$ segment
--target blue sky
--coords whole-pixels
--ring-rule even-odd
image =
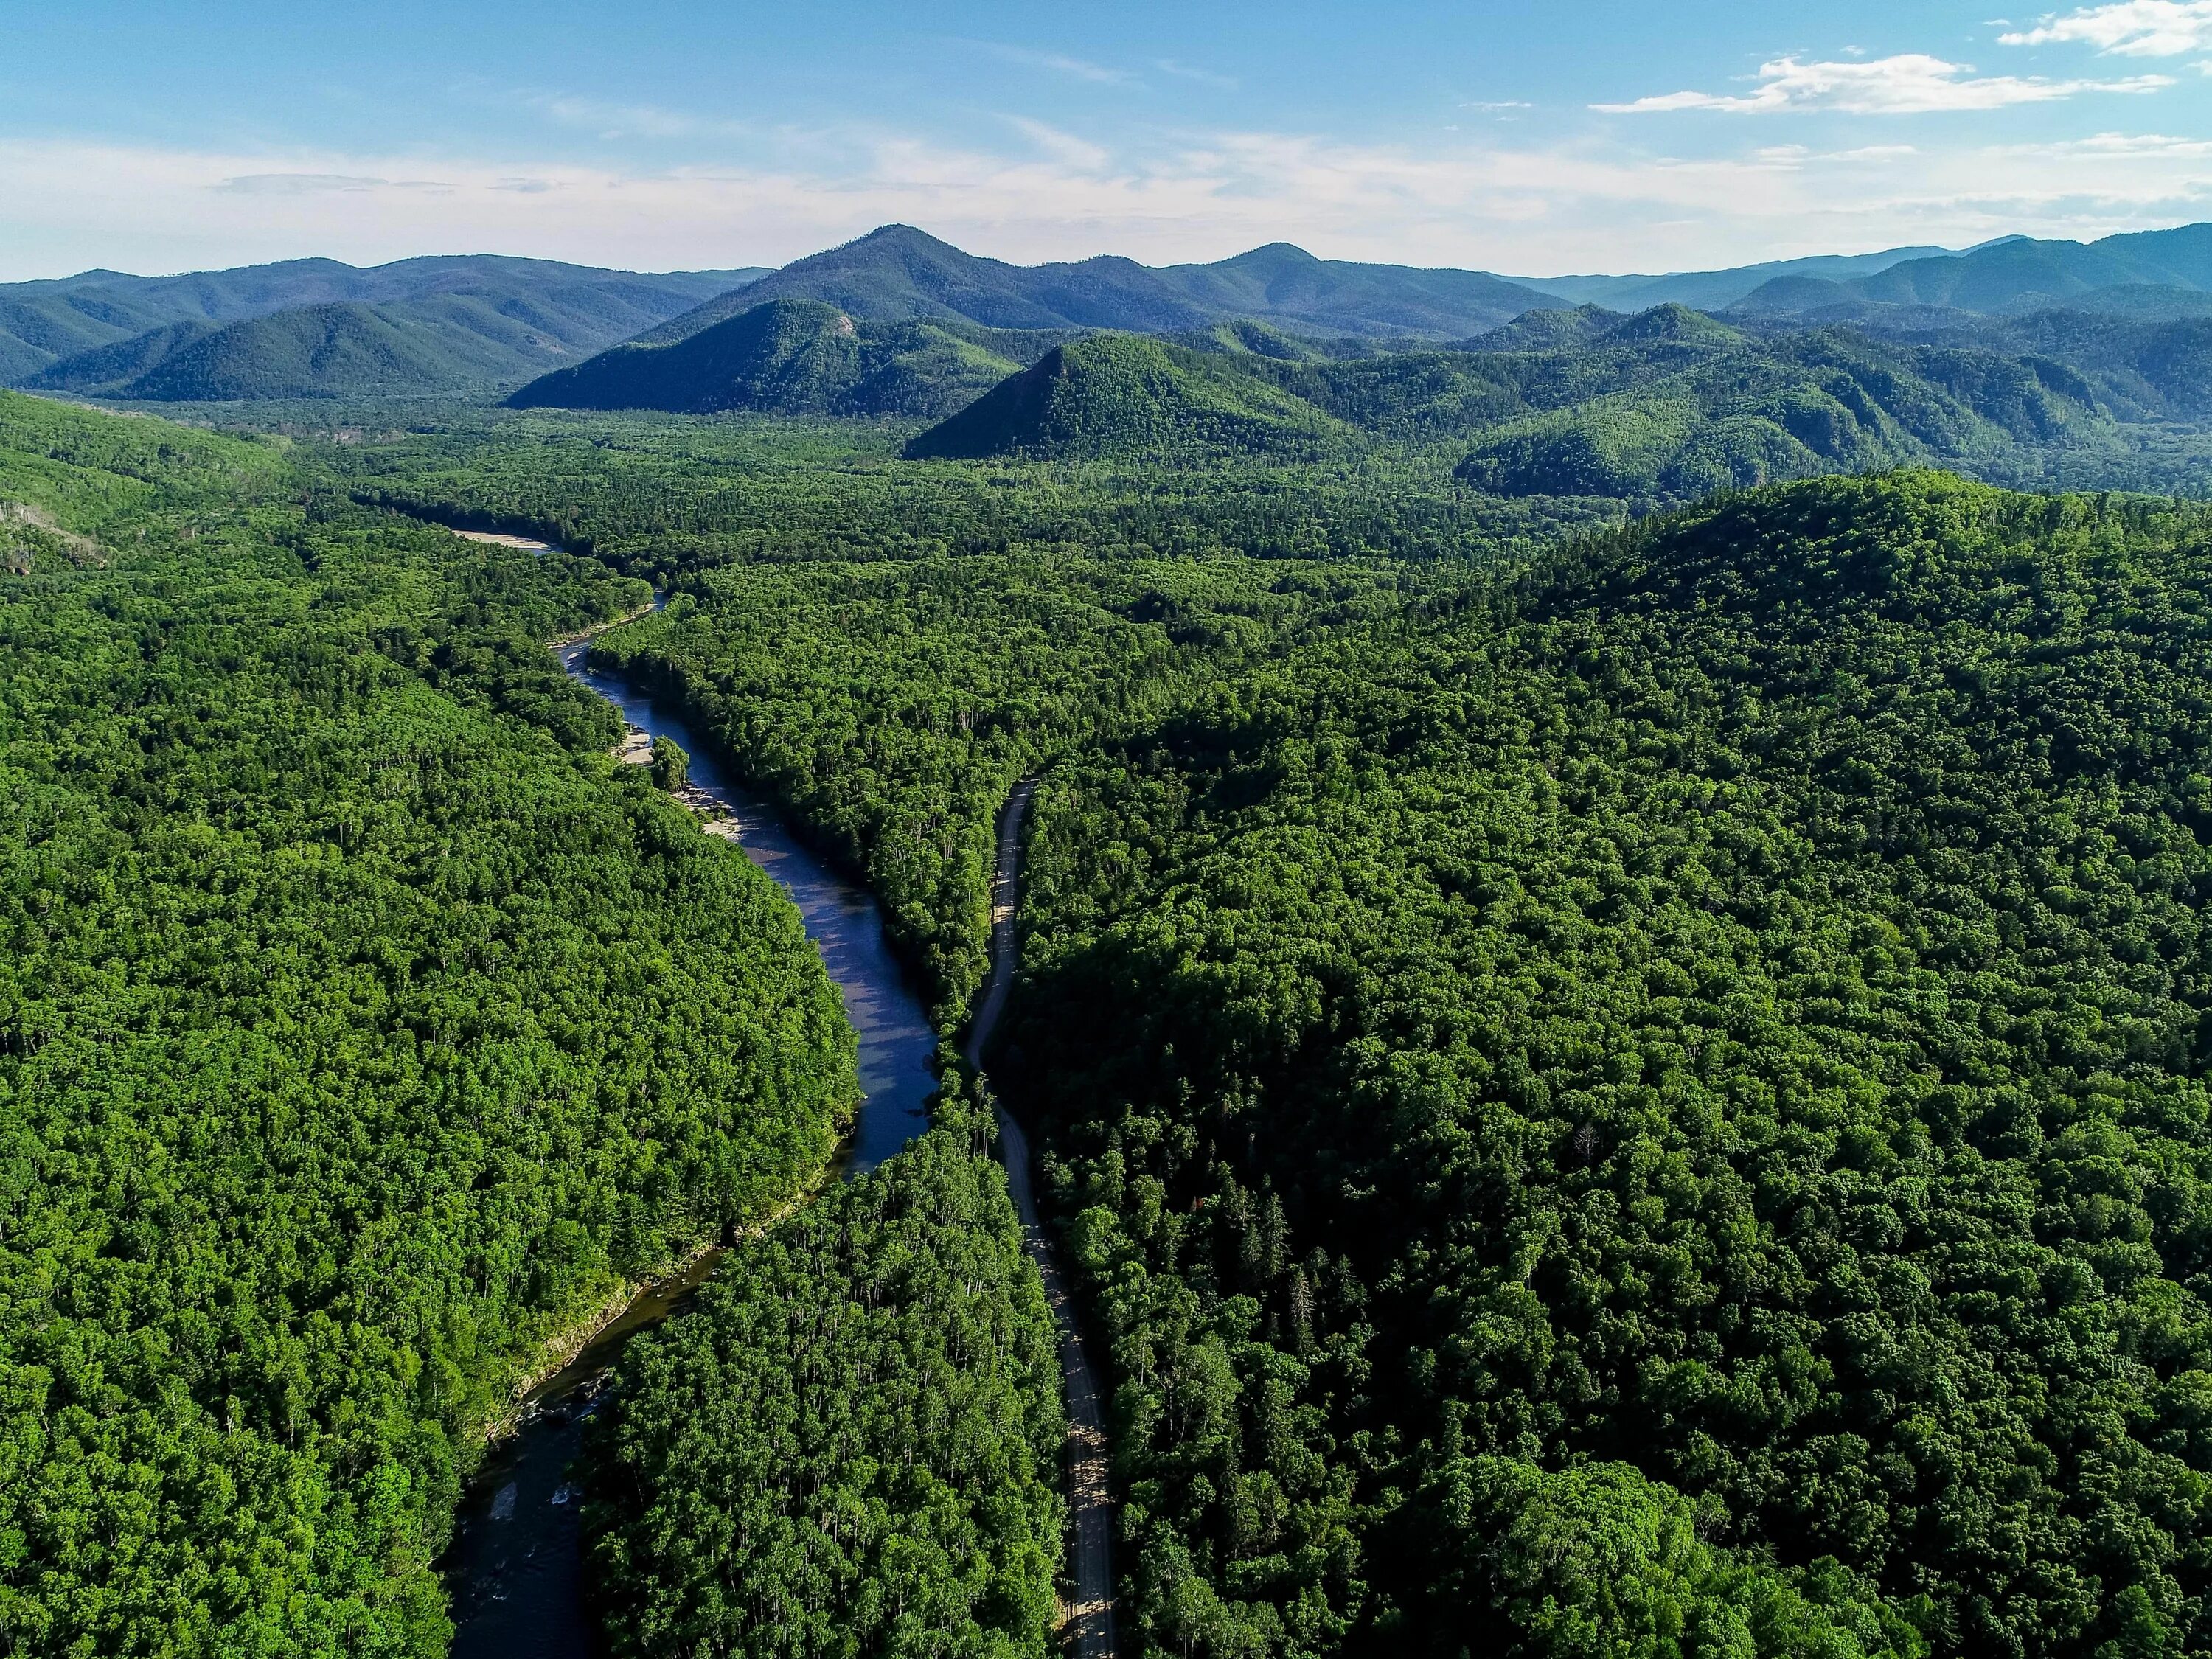
[[[1118,252],[1153,263],[1218,258],[1278,238],[1329,256],[1538,273],[1682,269],[2018,233],[2085,237],[2212,217],[2212,0],[2145,0],[2002,15],[1982,3],[605,3],[151,4],[0,0],[0,280],[61,275],[95,264],[155,273],[314,253],[366,263],[427,252],[493,251],[649,269],[776,264],[899,219],[981,252],[1024,261]]]

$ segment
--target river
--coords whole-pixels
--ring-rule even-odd
[[[578,1506],[569,1469],[621,1350],[630,1336],[682,1307],[713,1268],[711,1255],[676,1281],[651,1289],[571,1364],[525,1400],[520,1428],[492,1452],[464,1499],[456,1540],[445,1561],[457,1632],[452,1651],[457,1659],[589,1659],[599,1648],[582,1607]],[[934,1089],[935,1036],[920,996],[889,946],[877,902],[800,844],[765,805],[737,784],[675,708],[585,663],[588,641],[556,647],[567,672],[613,703],[636,732],[672,738],[690,754],[690,782],[728,818],[733,838],[795,901],[858,1032],[863,1104],[842,1168],[848,1175],[875,1167],[927,1126],[924,1101]],[[503,543],[550,552],[544,544],[501,537]]]

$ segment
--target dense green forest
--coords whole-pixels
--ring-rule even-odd
[[[784,1202],[819,1176],[855,1091],[851,1030],[791,907],[763,876],[647,784],[599,757],[617,732],[604,706],[563,679],[542,641],[634,606],[642,587],[595,564],[483,548],[302,492],[276,449],[0,398],[0,1648],[25,1654],[438,1654],[449,1630],[433,1563],[484,1432],[542,1354],[642,1276]]]
[[[593,660],[679,696],[753,785],[792,812],[833,855],[865,877],[948,1019],[956,1021],[985,975],[994,818],[1016,779],[1050,757],[1133,728],[1191,696],[1205,681],[1358,617],[1432,604],[1439,583],[1418,570],[1297,562],[1097,560],[1064,548],[1015,554],[723,568],[677,579],[679,590],[664,611],[599,641]]]
[[[955,1093],[940,1105],[936,1127],[901,1154],[731,1255],[696,1311],[633,1345],[611,1406],[594,1424],[589,1460],[588,1547],[614,1652],[626,1656],[702,1652],[756,1656],[947,1656],[949,1659],[1043,1659],[1056,1650],[1054,1580],[1061,1550],[1058,1359],[1051,1316],[989,1145],[988,1115]]]
[[[748,769],[872,874],[948,982],[960,933],[979,944],[983,824],[1013,775],[1044,770],[1030,854],[1024,972],[997,1069],[1042,1125],[1060,1216],[1115,1365],[1127,1633],[1162,1654],[1611,1650],[1643,1643],[1772,1653],[2181,1655],[2206,1644],[2204,1127],[2199,1042],[2201,592],[2212,535],[2198,511],[2093,496],[2045,501],[1919,474],[1747,495],[1533,556],[1474,538],[1414,566],[1210,557],[1146,563],[1102,469],[1019,465],[966,473],[862,459],[819,489],[956,501],[1080,481],[1113,531],[1003,552],[982,534],[828,544],[801,514],[743,549],[694,544],[673,562],[686,601],[606,650],[684,690]],[[1218,514],[1270,510],[1258,470],[1208,474]]]
[[[1479,495],[1452,477],[1456,453],[1417,456],[1371,452],[1296,467],[1249,458],[1167,468],[1145,462],[904,461],[896,453],[912,427],[870,422],[526,412],[420,411],[407,427],[385,426],[374,410],[343,410],[345,421],[295,405],[264,411],[267,424],[300,437],[331,489],[445,524],[532,533],[655,580],[721,564],[1080,549],[1087,556],[1435,560],[1532,553],[1568,531],[1617,519],[1624,504],[1609,500],[1504,499]]]
[[[1047,1125],[1059,1209],[1115,1360],[1128,1621],[1147,1651],[1666,1652],[1674,1642],[1761,1651],[2179,1655],[2208,1642],[2208,1361],[2203,905],[2207,520],[2200,511],[2014,496],[1911,474],[1758,495],[1574,549],[1522,590],[1431,630],[1349,635],[1225,684],[1116,752],[1063,763],[1036,798],[1024,969],[999,1072]]]
[[[0,438],[3,757],[18,786],[8,1100],[9,1479],[0,1486],[0,1630],[66,1651],[430,1650],[441,1628],[432,1559],[473,1444],[530,1355],[642,1271],[770,1210],[815,1177],[852,1088],[850,1035],[787,908],[637,774],[599,759],[615,732],[540,643],[670,588],[665,609],[599,636],[593,659],[677,696],[741,774],[871,884],[950,1026],[982,978],[992,821],[1014,780],[1035,775],[1019,975],[992,1074],[1036,1130],[1052,1209],[1110,1376],[1125,1650],[1154,1659],[1352,1653],[2160,1659],[2212,1650],[2212,1334],[2203,941],[2211,520],[2196,506],[2112,494],[2027,497],[1933,471],[1801,481],[1660,511],[1714,484],[1945,457],[2002,478],[2154,482],[2196,465],[2173,363],[2123,328],[2011,321],[1965,343],[1584,311],[1531,317],[1468,351],[1303,343],[1255,324],[1061,345],[952,422],[1072,433],[1069,445],[934,444],[915,422],[432,410],[392,422],[267,409],[257,443],[9,402]],[[738,1249],[700,1309],[638,1345],[592,1443],[590,1535],[610,1632],[632,1652],[1037,1652],[1058,1545],[1048,1332],[980,1132],[959,1101],[915,1149]],[[759,361],[811,400],[871,343],[793,301]],[[585,558],[468,549],[389,512],[545,535]],[[2030,349],[2064,335],[2089,370]]]
[[[938,418],[966,405],[1060,337],[987,330],[969,325],[859,321],[818,301],[768,301],[671,343],[627,343],[533,381],[507,399],[513,408],[650,409],[697,413],[742,410],[787,414]]]

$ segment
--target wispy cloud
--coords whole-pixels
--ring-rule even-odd
[[[303,172],[276,172],[238,174],[207,186],[228,194],[269,197],[293,197],[333,194],[356,194],[383,191],[450,192],[454,187],[446,181],[414,179],[394,180],[379,177],[338,173]]]
[[[1083,173],[1096,173],[1109,170],[1114,158],[1109,150],[1051,125],[1028,117],[1009,116],[1006,118],[1049,158]]]
[[[2212,158],[2212,140],[2191,139],[2154,134],[2139,135],[2110,132],[2039,144],[2008,147],[2010,154],[2029,155],[2038,155],[2066,159],[2132,158],[2185,159]]]
[[[2106,53],[2143,57],[2164,57],[2212,49],[2212,0],[2120,0],[2117,3],[2086,8],[2065,15],[2047,17],[2033,27],[2000,35],[2002,45],[2031,46],[2064,42],[2085,43]]]
[[[1466,109],[1486,112],[1495,112],[1522,110],[1533,107],[1532,104],[1525,100],[1494,100],[1491,101],[1464,101],[1460,106]]]
[[[1170,58],[1156,59],[1154,66],[1162,72],[1219,89],[1232,91],[1241,89],[1241,82],[1237,78]]]
[[[1055,52],[1042,51],[1001,43],[981,42],[992,53],[1011,63],[1100,85],[1134,85],[1138,77],[1132,73]]]
[[[1191,136],[1167,148],[1127,149],[1092,143],[1042,123],[1016,121],[1005,150],[954,146],[897,131],[841,129],[832,157],[802,146],[747,166],[646,171],[508,155],[494,160],[331,152],[256,154],[0,139],[0,192],[9,225],[0,276],[33,276],[94,264],[165,271],[318,252],[366,263],[427,252],[501,252],[658,269],[776,263],[839,242],[884,222],[915,222],[977,252],[1026,261],[1117,252],[1156,263],[1213,258],[1282,238],[1334,257],[1513,270],[1686,268],[1911,242],[1970,242],[2007,233],[2081,237],[2185,222],[2212,212],[2212,141],[2122,132],[2037,146],[1922,145],[1904,162],[1896,145],[1832,151],[1770,145],[1712,157],[1654,158],[1627,146],[1511,144],[1466,133],[1401,145],[1348,143],[1311,133],[1243,131]]]
[[[605,140],[629,137],[669,138],[750,136],[753,131],[745,123],[726,118],[647,105],[614,103],[573,94],[528,90],[515,95],[521,102],[561,125],[590,130]]]
[[[1819,109],[1865,114],[1906,114],[1950,112],[1984,112],[2017,105],[2051,102],[2091,93],[2145,94],[2174,84],[2169,76],[2149,75],[2101,81],[1975,75],[1972,68],[1923,54],[1900,54],[1872,61],[1802,63],[1788,57],[1760,65],[1755,86],[1742,94],[1683,91],[1591,106],[1606,113],[1633,113],[1703,111],[1757,114]]]

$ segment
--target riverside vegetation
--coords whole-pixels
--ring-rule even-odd
[[[786,544],[695,545],[676,566],[688,602],[606,647],[695,701],[752,775],[880,881],[948,985],[971,973],[983,921],[974,884],[944,878],[953,853],[979,869],[1006,780],[1042,770],[1025,876],[1024,969],[994,1070],[1039,1126],[1064,1237],[1113,1359],[1125,1631],[1140,1651],[2185,1655],[2208,1644],[2206,1123],[2201,1044],[2203,599],[2212,529],[2199,508],[2109,496],[2024,498],[1933,473],[1790,485],[1528,555],[1474,543],[1462,560],[1261,559],[1231,548],[1152,564],[1124,546],[988,537],[825,545],[802,518]],[[1005,495],[1088,494],[1114,526],[1122,476],[1098,465],[1013,464]],[[936,461],[815,475],[857,504],[934,489]],[[1213,470],[1218,521],[1282,510],[1254,472]],[[1296,510],[1334,511],[1324,476]],[[923,879],[896,874],[929,836]]]
[[[0,1008],[0,1647],[34,1654],[435,1655],[451,1634],[435,1569],[466,1474],[522,1382],[642,1277],[775,1214],[820,1180],[855,1096],[853,1033],[792,906],[751,864],[606,751],[620,734],[605,704],[566,680],[544,642],[637,611],[647,588],[596,563],[475,545],[313,489],[276,448],[0,397],[0,522],[10,574],[0,594],[0,908],[9,941]],[[737,1252],[728,1277],[804,1320],[859,1297],[907,1310],[895,1328],[842,1330],[830,1381],[880,1372],[876,1419],[822,1443],[813,1468],[854,1483],[876,1544],[846,1575],[848,1600],[896,1579],[885,1632],[977,1632],[967,1652],[1042,1652],[1060,1549],[1049,1322],[985,1143],[948,1128],[807,1218]],[[923,1376],[901,1345],[925,1329],[958,1344],[926,1378],[972,1377],[968,1405],[921,1441],[895,1432]],[[633,1430],[660,1399],[655,1370],[624,1401]],[[904,1475],[872,1486],[853,1472],[860,1457],[898,1458]],[[681,785],[681,754],[655,757],[662,787]],[[798,1559],[775,1547],[754,1569],[771,1579]]]
[[[485,732],[485,760],[623,806],[634,860],[691,861],[758,894],[650,788],[592,758],[610,737],[525,644],[634,607],[641,576],[672,588],[667,609],[599,637],[594,654],[684,699],[747,777],[874,884],[950,1023],[981,976],[992,815],[1016,776],[1039,775],[1025,867],[1021,969],[991,1069],[1036,1130],[1056,1223],[1109,1363],[1124,1645],[1146,1656],[1456,1654],[2149,1658],[2212,1650],[2212,1381],[2203,939],[2208,520],[2197,507],[2122,495],[2024,496],[1935,471],[1800,481],[1622,522],[1635,494],[1503,496],[1462,467],[1467,443],[1342,442],[1301,414],[1292,453],[1216,441],[1284,404],[1185,398],[1186,346],[1101,349],[1115,442],[1071,454],[902,455],[921,426],[455,411],[385,441],[270,447],[42,410],[72,445],[161,443],[175,529],[134,539],[153,485],[27,453],[8,486],[93,550],[18,519],[27,614],[109,617],[103,583],[175,583],[164,603],[219,615],[252,569],[360,664]],[[638,1342],[592,1446],[586,1519],[609,1626],[631,1652],[1039,1653],[1058,1525],[1048,1338],[963,1083],[930,1137],[734,1255],[699,1311]],[[528,1175],[578,1184],[673,1247],[804,1186],[850,1082],[817,967],[772,902],[750,933],[671,902],[635,925],[738,951],[785,1001],[720,1000],[755,1070],[808,1081],[711,1106],[688,1084],[648,1098],[696,1119],[696,1181],[563,1158]],[[654,1254],[610,1231],[565,1304],[487,1286],[512,1340],[469,1376],[506,1378],[530,1343]],[[330,1406],[246,1422],[271,1457],[316,1457],[331,1514],[366,1512],[381,1464],[339,1459]],[[434,1644],[436,1492],[408,1500],[416,1551],[349,1556],[351,1608],[413,1584],[411,1642]],[[704,1020],[645,978],[591,1003],[653,1075]],[[240,1203],[228,1261],[268,1277],[271,1326],[321,1332],[286,1250]],[[389,507],[483,527],[547,531],[594,557],[528,562],[394,523]],[[254,1651],[226,1578],[177,1598],[172,1650]],[[135,1373],[216,1449],[225,1399],[151,1344]],[[7,1558],[9,1617],[73,1607],[45,1542]],[[46,1345],[62,1297],[35,1279],[9,1337]],[[144,1212],[107,1186],[80,1207],[99,1238]],[[477,1415],[408,1410],[457,1446],[499,1394],[480,1382]],[[206,715],[140,750],[189,755],[222,738]],[[21,1468],[70,1467],[26,1407]],[[473,987],[514,960],[485,949],[444,964]],[[1735,415],[1692,398],[1685,441]],[[100,678],[102,721],[146,716]],[[782,1122],[784,1163],[738,1156]],[[1286,397],[1311,363],[1254,371]],[[369,1317],[329,1340],[380,1352]],[[129,1094],[99,1124],[151,1121]],[[301,1191],[343,1187],[301,1160]]]

